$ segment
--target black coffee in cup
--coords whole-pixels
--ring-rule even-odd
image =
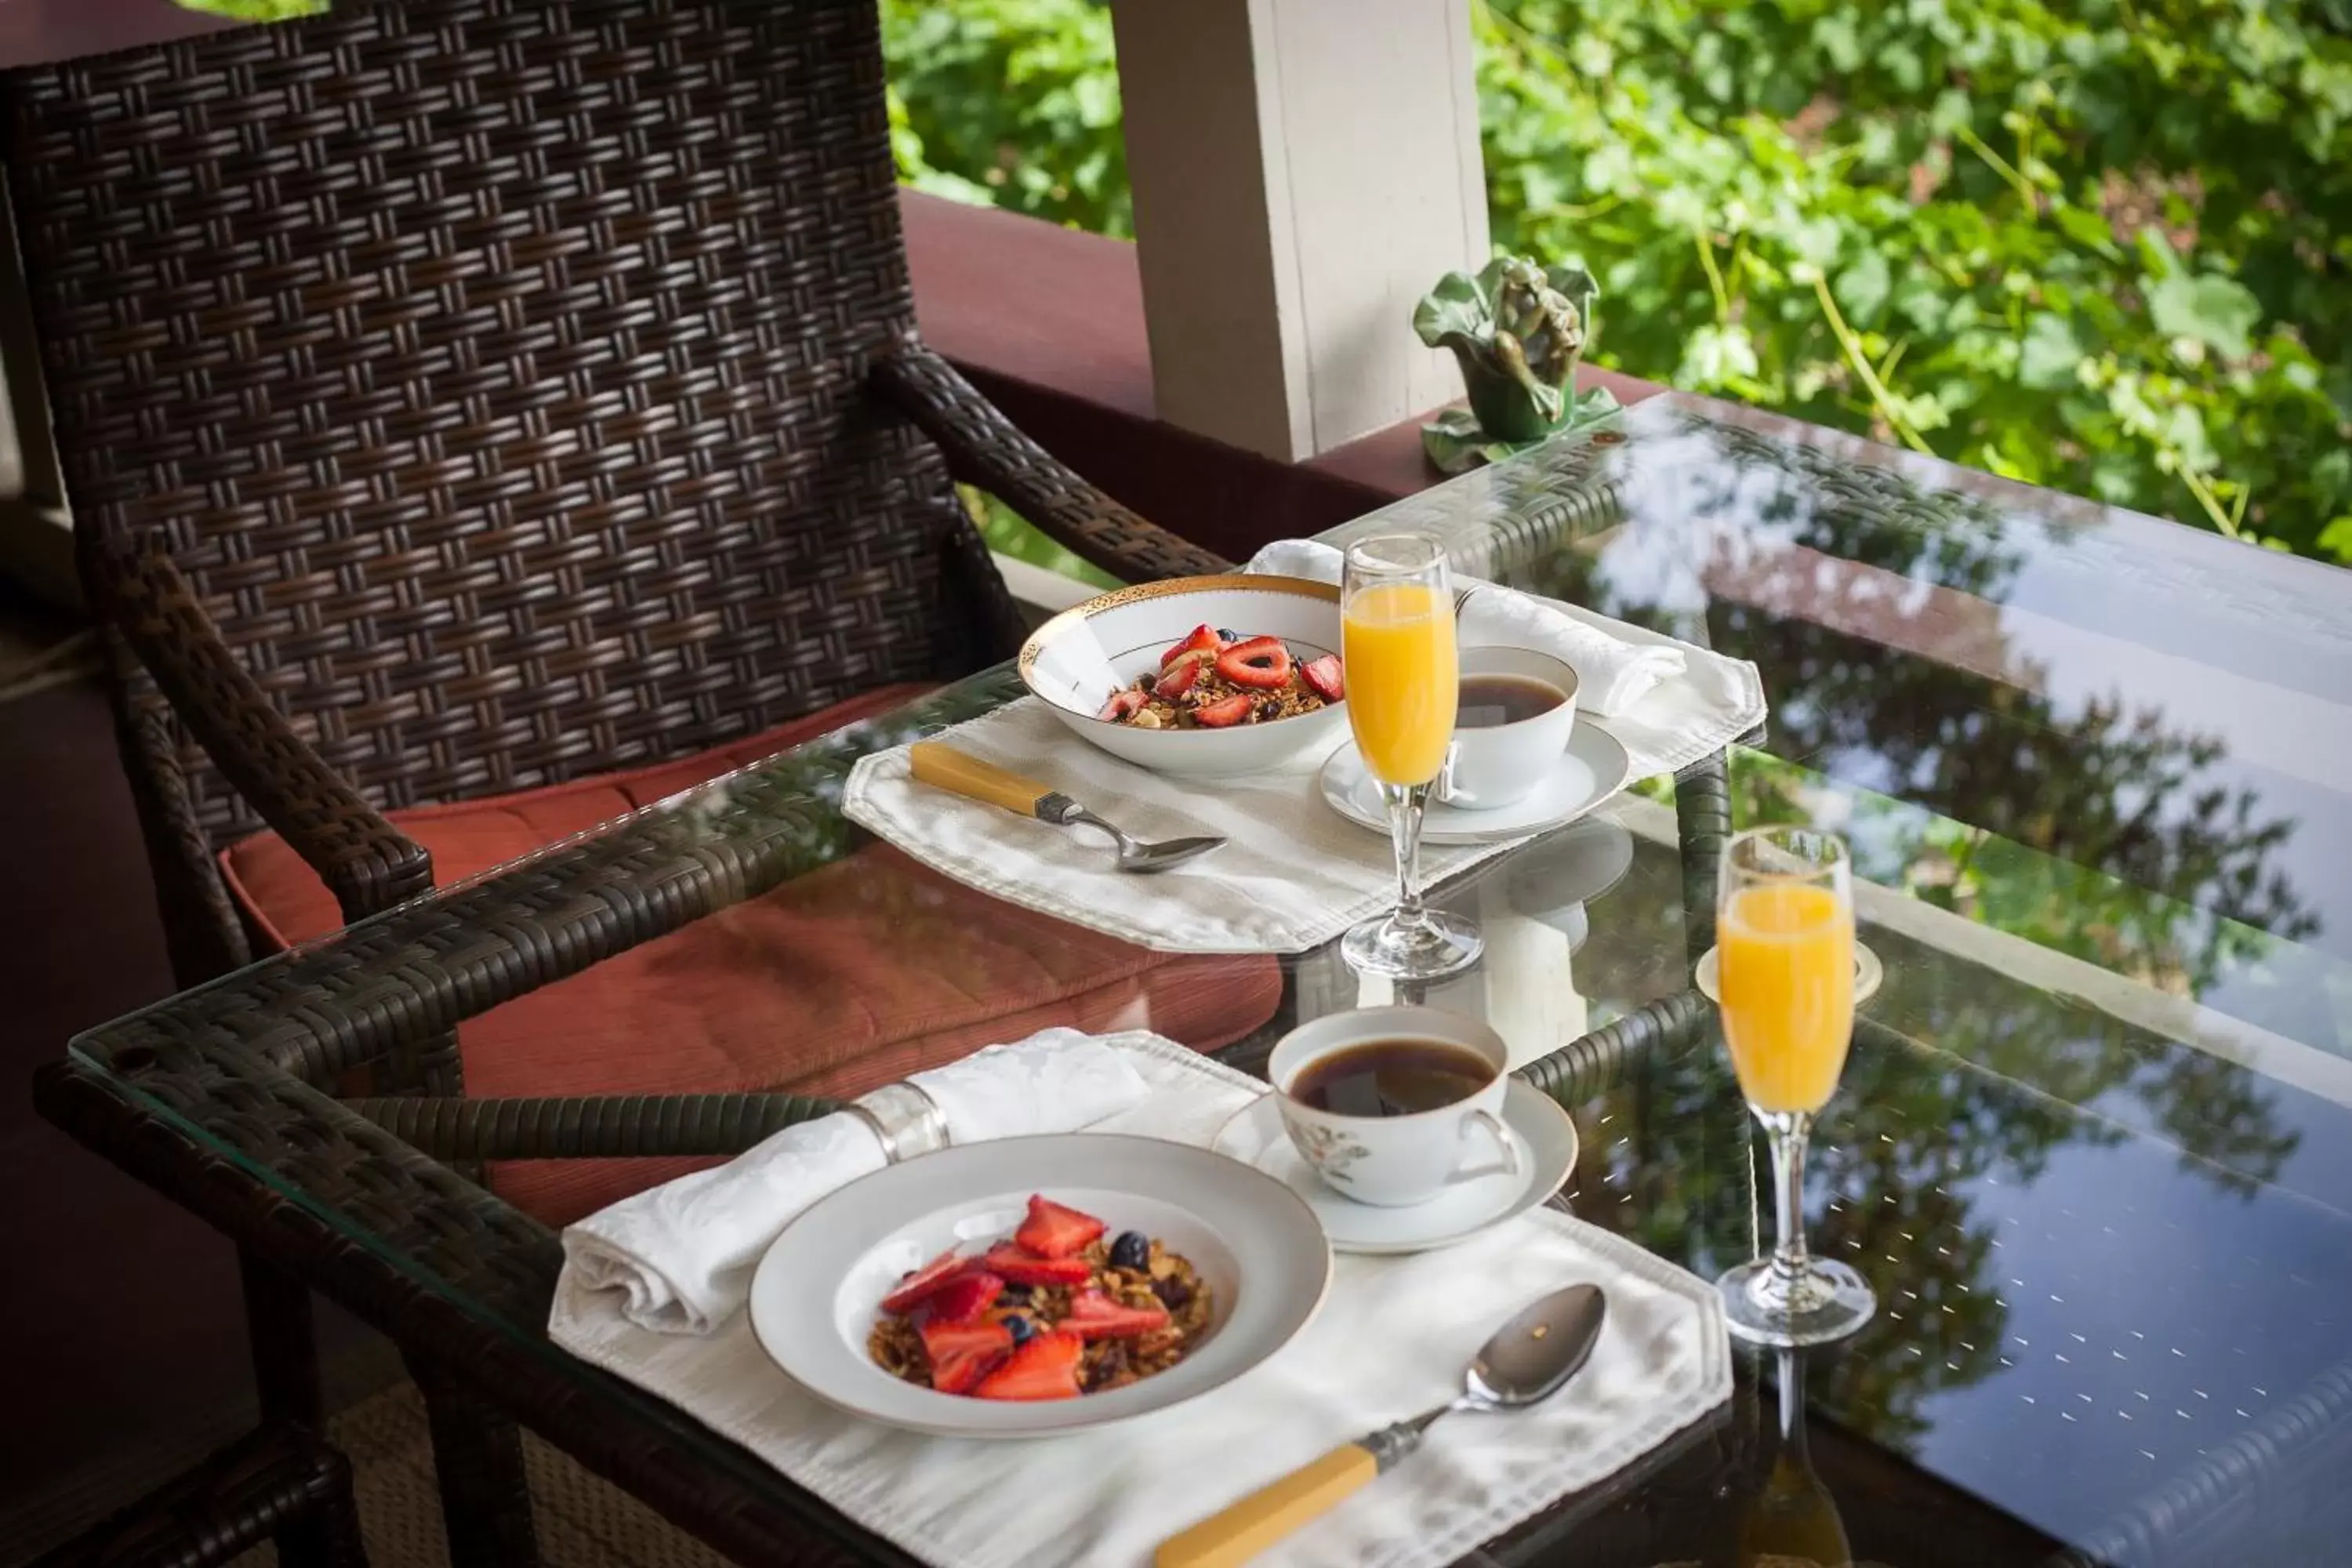
[[[1456,722],[1457,729],[1488,728],[1520,722],[1555,710],[1567,701],[1567,696],[1557,686],[1531,677],[1503,674],[1475,674],[1464,677],[1460,681]]]
[[[1465,1100],[1486,1088],[1496,1076],[1495,1068],[1482,1053],[1443,1040],[1424,1038],[1387,1038],[1353,1045],[1309,1063],[1297,1073],[1287,1092],[1304,1105],[1336,1115],[1377,1118],[1416,1114]]]

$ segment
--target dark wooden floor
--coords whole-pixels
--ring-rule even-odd
[[[60,1055],[73,1033],[168,994],[173,984],[130,797],[115,755],[107,703],[96,681],[82,679],[0,703],[0,832],[9,850],[6,896],[0,906],[0,1565],[23,1562],[56,1535],[134,1495],[249,1420],[249,1381],[232,1250],[216,1234],[41,1122],[30,1106],[29,1079],[36,1064]],[[380,1364],[356,1325],[338,1320],[325,1329],[341,1362]],[[22,622],[25,608],[0,596],[0,616]],[[347,1386],[376,1381],[373,1373],[345,1371]]]

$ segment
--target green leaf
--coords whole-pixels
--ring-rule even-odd
[[[1707,389],[1724,388],[1734,378],[1754,378],[1760,369],[1751,336],[1743,326],[1709,324],[1698,328],[1686,342],[1681,363],[1675,375],[1675,384]]]
[[[1874,325],[1891,292],[1891,272],[1885,257],[1875,249],[1866,251],[1841,273],[1833,286],[1835,294],[1850,319],[1856,325]]]
[[[2165,421],[2164,437],[2168,447],[2178,453],[2180,467],[2190,472],[2202,473],[2211,470],[2217,460],[2202,416],[2195,406],[2184,404],[2174,406]]]
[[[2095,211],[2071,205],[2057,206],[2054,213],[2055,221],[2067,237],[2105,257],[2120,256],[2108,220]]]
[[[330,8],[329,0],[173,0],[176,5],[189,10],[247,21],[272,22],[326,14]]]
[[[2352,565],[2352,514],[2334,518],[2318,534],[2315,542],[2321,552],[2332,554],[2346,564]]]
[[[1484,343],[1492,323],[1487,296],[1475,279],[1457,270],[1445,273],[1434,287],[1416,304],[1412,324],[1420,341],[1429,347],[1452,346],[1458,342],[1474,349]]]
[[[2031,319],[2021,345],[2018,378],[2021,385],[2039,390],[2056,390],[2076,384],[2084,352],[2069,321],[2047,312],[2038,312]]]
[[[2158,331],[2168,337],[2191,339],[2206,344],[2231,360],[2243,360],[2253,352],[2249,333],[2262,317],[2262,304],[2251,291],[2236,280],[2211,273],[2195,274],[2181,270],[2163,279],[2149,290],[2147,298],[2151,320]]]

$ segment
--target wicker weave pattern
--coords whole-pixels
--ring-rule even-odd
[[[68,482],[81,525],[104,536],[159,528],[240,660],[326,759],[380,806],[503,790],[700,749],[883,683],[939,672],[941,553],[964,523],[929,443],[862,395],[868,363],[911,332],[871,7],[858,3],[408,0],[19,75],[13,85],[14,176]],[[195,812],[214,843],[259,824],[193,746],[180,749]]]

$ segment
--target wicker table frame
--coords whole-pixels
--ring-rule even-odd
[[[266,1414],[311,1431],[320,1418],[305,1289],[318,1289],[394,1340],[428,1395],[445,1512],[457,1568],[523,1565],[536,1560],[515,1425],[519,1421],[719,1550],[755,1564],[909,1562],[815,1499],[788,1492],[753,1455],[710,1465],[711,1438],[681,1413],[615,1379],[592,1379],[544,1340],[526,1342],[511,1325],[544,1322],[562,1260],[556,1236],[444,1164],[443,1160],[735,1151],[828,1106],[803,1097],[743,1095],[489,1102],[336,1101],[327,1090],[346,1073],[507,1000],[780,883],[840,851],[829,835],[787,832],[831,816],[823,804],[757,773],[731,792],[740,821],[762,829],[709,842],[685,865],[667,851],[662,816],[645,812],[499,878],[408,906],[302,953],[242,973],[95,1032],[37,1079],[37,1104],[58,1127],[227,1234],[245,1253]],[[1687,990],[1636,1011],[1522,1069],[1528,1081],[1571,1104],[1610,1087],[1640,1053],[1683,1048],[1702,1037],[1707,1007]],[[1714,861],[1730,823],[1725,758],[1718,752],[1677,779],[1686,925],[1694,952],[1711,941]],[[473,939],[495,907],[499,951]],[[348,1561],[322,1544],[303,1553],[311,1562]]]

